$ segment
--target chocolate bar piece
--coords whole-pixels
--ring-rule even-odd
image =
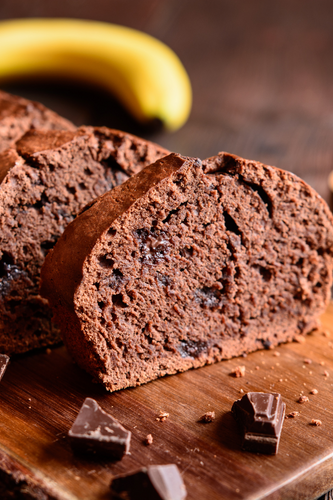
[[[239,423],[243,433],[243,440],[242,447],[244,450],[268,454],[277,454],[283,424],[286,405],[282,401],[280,394],[274,393],[249,392],[233,404],[232,411],[235,418]]]
[[[10,357],[4,354],[0,354],[0,382],[6,370],[9,363]]]
[[[112,499],[134,500],[182,500],[186,498],[187,492],[177,466],[174,464],[151,466],[141,469],[131,474],[119,476],[113,479],[111,485]]]
[[[96,401],[90,398],[86,398],[75,421],[68,434],[73,450],[81,453],[90,454],[96,454],[115,459],[121,459],[125,453],[129,452],[131,433],[124,428],[119,422],[100,408]]]

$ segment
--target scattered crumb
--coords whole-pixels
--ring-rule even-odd
[[[260,362],[263,364],[266,364],[266,362],[264,361]]]
[[[48,355],[52,353],[52,350],[49,348],[47,348],[45,352],[47,353],[45,354],[49,354]]]
[[[303,395],[299,397],[298,402],[302,404],[309,401],[309,398],[307,396]]]
[[[153,442],[153,436],[150,434],[148,434],[145,439],[145,441],[144,441],[146,445],[151,445]]]
[[[255,369],[258,370],[261,368],[258,366],[256,366]]]
[[[28,409],[31,409],[31,406],[28,406]]]
[[[245,370],[246,370],[245,366],[238,366],[229,374],[232,376],[236,378],[242,377],[245,376]]]
[[[299,343],[304,343],[305,341],[305,337],[302,335],[299,335],[295,336],[294,340]]]
[[[28,401],[31,401],[33,399],[29,398],[28,397]]]
[[[304,363],[307,364],[311,364],[312,362],[312,360],[307,358],[305,360],[304,358]]]
[[[280,366],[280,363],[278,362],[274,363],[277,365],[275,366]]]
[[[237,492],[235,493],[239,493],[240,491],[240,489],[238,487],[235,491]]]
[[[279,382],[283,382],[283,379],[281,378],[280,377]]]
[[[321,420],[317,419],[312,419],[311,421],[311,425],[317,426],[321,426],[322,424]]]
[[[300,416],[300,412],[296,411],[293,411],[289,413],[286,417],[287,418],[294,418]]]
[[[326,369],[324,372],[324,376],[327,377],[329,377],[329,373]]]
[[[310,392],[310,394],[316,395],[317,393],[318,395],[318,390],[316,389],[312,389]]]
[[[244,393],[244,390],[242,389],[239,390],[240,393]]]
[[[204,466],[204,464],[201,460],[200,462],[200,465],[203,466]]]
[[[324,361],[321,361],[320,364],[322,366],[326,365],[325,364]]]
[[[199,421],[205,423],[209,423],[216,419],[214,410],[209,412],[207,412],[200,417]]]
[[[273,366],[271,366],[271,369],[274,370],[276,368]]]
[[[314,373],[311,371],[309,371],[309,375],[312,375]]]
[[[304,383],[302,384],[305,386],[308,384]]]
[[[323,332],[323,336],[328,337],[326,338],[330,337],[330,332],[326,330],[324,331]]]
[[[301,366],[303,367],[301,368],[306,369],[306,366],[304,365]]]
[[[166,420],[169,416],[169,413],[164,412],[160,412],[159,416],[155,419],[158,421],[161,421],[162,422]]]
[[[273,353],[274,356],[279,357],[280,355],[280,353],[276,351]]]
[[[288,382],[288,379],[285,379],[285,382]]]

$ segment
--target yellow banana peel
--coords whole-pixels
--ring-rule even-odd
[[[18,77],[42,75],[80,79],[104,87],[113,93],[136,119],[143,122],[158,118],[168,130],[176,130],[184,124],[190,112],[192,96],[189,78],[181,62],[172,50],[160,41],[144,33],[126,27],[100,22],[70,19],[48,19],[41,18],[4,21],[0,22],[0,81]]]

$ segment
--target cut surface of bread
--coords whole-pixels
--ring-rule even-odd
[[[332,281],[333,219],[327,205],[313,189],[291,173],[225,153],[204,161],[172,154],[156,162],[100,198],[70,224],[46,259],[42,272],[42,293],[53,306],[67,346],[76,362],[112,391],[141,384],[165,375],[179,372],[288,341],[314,328],[329,299]]]
[[[16,141],[20,139],[27,131],[35,129],[48,130],[75,130],[76,127],[68,120],[60,116],[40,103],[29,100],[24,98],[9,94],[0,90],[0,153],[14,145]]]
[[[93,199],[120,184],[130,176],[168,152],[157,145],[123,132],[102,128],[82,127],[73,131],[29,131],[12,148],[0,153],[0,237],[0,352],[12,354],[60,342],[59,330],[51,321],[52,313],[46,301],[39,295],[39,279],[40,269],[45,257],[67,225]]]

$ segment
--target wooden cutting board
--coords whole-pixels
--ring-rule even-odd
[[[250,355],[158,380],[143,386],[110,394],[101,386],[91,383],[90,377],[73,364],[64,347],[53,349],[51,353],[40,353],[23,357],[11,362],[0,385],[0,499],[13,498],[13,492],[21,492],[21,498],[72,500],[106,500],[109,496],[109,485],[113,475],[131,471],[148,464],[177,463],[187,488],[189,500],[202,499],[314,499],[333,487],[333,303],[322,317],[322,329],[310,334],[304,343],[291,343],[272,350],[260,351]],[[280,392],[287,406],[287,413],[298,410],[300,417],[285,419],[278,456],[267,456],[241,451],[238,428],[230,412],[232,403],[243,395],[243,391]],[[104,410],[108,411],[132,432],[131,454],[119,462],[86,460],[72,453],[66,435],[86,396],[95,398]],[[199,418],[207,411],[215,411],[217,420],[208,424],[198,423]],[[230,377],[230,372],[239,365],[246,367],[245,377],[239,378]],[[169,417],[163,422],[155,420],[161,411],[169,413]],[[309,397],[309,402],[300,405],[297,401],[301,393]],[[147,434],[153,434],[153,444],[146,446],[144,441]],[[322,426],[310,425],[312,419],[321,419]],[[313,388],[318,390],[317,396],[309,393]],[[304,363],[305,358],[311,360],[310,364]]]

